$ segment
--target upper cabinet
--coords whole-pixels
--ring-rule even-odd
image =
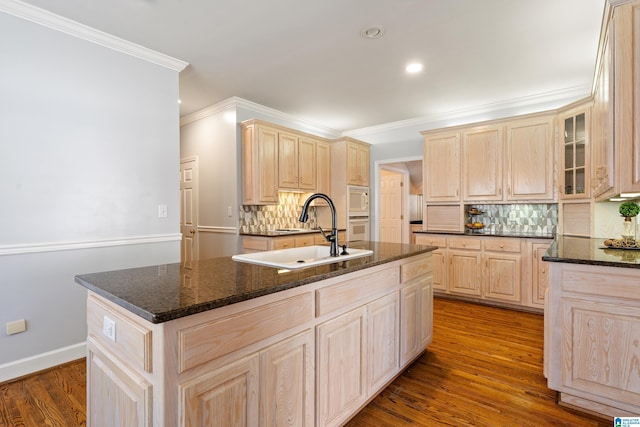
[[[532,118],[511,121],[506,124],[506,199],[513,201],[526,200],[549,201],[554,200],[554,143],[555,119],[553,115],[546,115]]]
[[[543,202],[555,200],[554,188],[555,144],[554,140],[555,124],[555,114],[537,114],[506,120],[495,121],[432,131],[422,132],[424,139],[424,191],[426,203],[492,202],[501,201],[539,201]]]
[[[640,0],[634,0],[605,10],[606,27],[601,36],[594,87],[592,155],[592,175],[591,184],[592,196],[597,200],[604,200],[621,193],[640,193],[640,30]]]
[[[462,179],[463,201],[499,201],[503,199],[503,154],[504,134],[502,126],[481,126],[462,131],[462,168],[463,172]]]
[[[589,142],[590,136],[590,105],[583,105],[561,112],[559,116],[559,136],[558,140],[559,148],[558,176],[559,180],[559,197],[564,200],[575,199],[588,199],[590,195],[590,146]]]
[[[369,144],[358,141],[347,139],[346,144],[347,168],[346,174],[347,184],[368,187],[369,185],[369,171],[370,149]]]
[[[289,190],[301,190],[314,191],[316,187],[316,140],[309,137],[302,136],[292,133],[283,131],[278,134],[278,184],[280,189]]]
[[[460,202],[460,155],[461,149],[460,132],[456,131],[437,131],[435,132],[422,132],[424,139],[424,158],[423,189],[425,202]]]
[[[242,123],[242,187],[243,191],[242,198],[242,203],[248,205],[278,204],[278,130],[275,128],[261,122],[252,120]]]
[[[278,190],[288,191],[321,192],[329,194],[331,170],[329,142],[325,139],[258,120],[252,119],[242,123],[242,204],[249,205],[278,204]]]

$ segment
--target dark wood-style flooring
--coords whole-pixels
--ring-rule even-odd
[[[611,426],[613,422],[595,418],[558,406],[555,401],[556,394],[547,388],[542,372],[543,330],[543,316],[451,300],[434,299],[434,341],[422,356],[354,418],[349,422],[348,427],[421,426],[577,426]],[[72,427],[86,425],[85,392],[85,360],[80,360],[0,386],[0,427],[34,427],[49,426]]]

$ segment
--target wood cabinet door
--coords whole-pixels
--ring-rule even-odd
[[[439,249],[432,252],[433,274],[432,282],[433,289],[445,292],[447,291],[447,279],[446,272],[447,274],[446,263],[446,249]]]
[[[547,243],[532,243],[532,254],[533,258],[532,263],[532,274],[531,303],[533,307],[544,308],[545,300],[545,293],[549,283],[549,279],[548,262],[541,260],[550,245]]]
[[[467,201],[491,201],[504,199],[502,189],[503,181],[503,129],[500,125],[496,127],[486,127],[474,128],[462,133],[462,177],[463,199]]]
[[[393,376],[399,368],[399,358],[398,347],[400,338],[399,325],[399,301],[398,292],[396,291],[367,305],[367,316],[369,336],[368,344],[369,348],[368,355],[369,361],[368,386],[369,394],[373,394],[383,387]]]
[[[518,254],[509,254],[487,252],[483,254],[483,277],[482,284],[483,290],[482,297],[501,301],[521,303],[521,256]]]
[[[365,353],[367,336],[366,331],[366,308],[359,308],[339,317],[323,323],[316,328],[317,340],[316,346],[317,350],[317,425],[328,426],[341,425],[352,411],[361,405],[366,399],[366,374]]]
[[[313,332],[310,330],[264,349],[260,354],[260,426],[286,426],[291,425],[312,427],[314,423],[314,365]]]
[[[628,405],[628,412],[636,413],[640,399],[640,378],[638,374],[638,360],[640,360],[640,349],[637,344],[640,340],[640,307],[621,304],[619,300],[613,304],[590,299],[564,298],[561,300],[563,322],[562,357],[561,361],[563,386],[586,392],[601,399]]]
[[[298,189],[298,181],[299,177],[298,172],[298,138],[296,135],[284,132],[279,132],[278,137],[278,184],[279,188],[292,189]]]
[[[350,141],[347,141],[346,146],[346,154],[347,158],[346,165],[347,166],[346,175],[347,185],[369,186],[369,164],[370,150],[368,145]]]
[[[95,427],[105,426],[152,427],[152,386],[143,379],[127,369],[112,362],[109,357],[104,357],[92,348],[90,340],[87,361],[87,385],[88,389],[87,404],[88,425]]]
[[[449,250],[449,254],[448,289],[450,293],[454,293],[466,295],[477,296],[481,296],[481,255],[480,251],[469,251]]]
[[[425,194],[425,202],[447,202],[460,201],[460,153],[461,149],[460,134],[456,132],[454,133],[439,133],[425,136],[424,141],[424,168],[423,187]]]
[[[298,189],[308,190],[312,192],[316,192],[316,141],[313,139],[305,137],[299,137],[298,142],[298,159],[297,164],[298,168],[297,172],[298,178]]]
[[[259,170],[259,175],[253,179],[259,179],[257,186],[259,190],[257,197],[257,203],[278,203],[278,132],[272,129],[263,127],[258,127],[257,152],[257,162],[251,166]]]
[[[191,381],[179,386],[180,409],[179,419],[181,427],[207,427],[228,426],[249,427],[258,425],[259,415],[259,354],[254,354],[210,373],[206,373]]]
[[[506,184],[507,200],[554,200],[554,121],[553,117],[542,117],[540,118],[512,122],[507,125],[506,145],[507,149],[507,180]]]

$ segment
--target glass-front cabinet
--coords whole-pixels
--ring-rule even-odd
[[[589,109],[583,109],[578,111],[573,111],[561,116],[560,124],[561,128],[560,139],[562,142],[560,145],[560,165],[562,165],[559,176],[560,182],[560,197],[564,199],[582,199],[589,198],[590,183],[589,170],[589,146],[588,142],[589,126]]]

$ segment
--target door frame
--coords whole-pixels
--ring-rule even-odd
[[[403,174],[405,185],[403,185],[402,197],[404,221],[403,222],[402,239],[403,243],[410,243],[409,229],[410,230],[409,224],[410,220],[408,215],[409,211],[409,175],[408,171],[396,168],[391,164],[415,161],[419,161],[423,162],[423,156],[414,156],[392,159],[387,159],[375,161],[374,176],[375,187],[373,193],[374,210],[375,214],[373,217],[371,233],[372,233],[372,240],[379,241],[380,211],[380,171],[384,169]]]

